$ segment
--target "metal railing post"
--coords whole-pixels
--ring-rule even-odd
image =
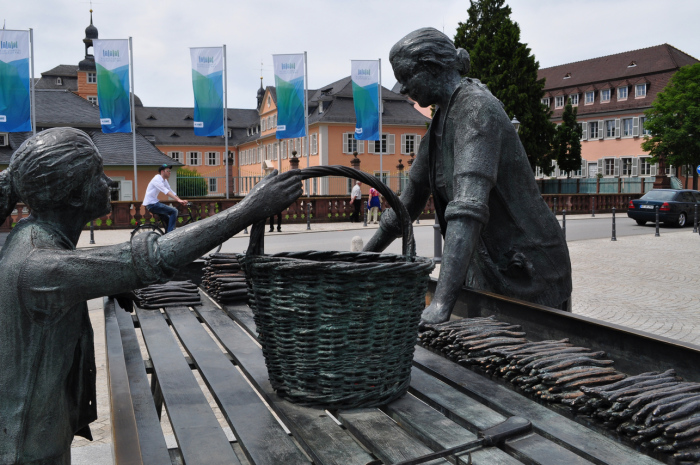
[[[655,206],[655,224],[656,226],[655,237],[659,237],[660,236],[659,229],[659,205]]]
[[[309,201],[307,199],[306,206],[306,210],[307,226],[307,230],[311,230],[310,225],[310,214],[311,206]]]
[[[696,202],[694,210],[694,224],[693,233],[697,233],[698,231],[698,206]]]
[[[562,212],[562,228],[565,241],[566,239],[566,210],[565,208]]]
[[[557,209],[557,197],[554,197],[553,199],[554,213],[556,217]]]
[[[611,241],[616,241],[616,230],[615,213],[616,211],[614,206],[612,209],[612,234]]]
[[[442,255],[442,237],[438,217],[435,211],[435,224],[433,225],[434,231],[434,263],[441,263]]]
[[[592,202],[591,206],[592,205],[591,209],[592,217],[595,217],[595,198],[593,197],[591,198]]]
[[[95,244],[94,235],[94,220],[95,222],[94,218],[90,223],[90,244]]]
[[[367,227],[368,206],[368,201],[364,201],[364,216],[363,214],[364,219],[363,223],[363,227]]]

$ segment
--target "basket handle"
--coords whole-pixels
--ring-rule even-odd
[[[307,179],[326,176],[342,176],[360,181],[378,190],[385,198],[397,215],[402,231],[402,254],[409,259],[415,257],[415,243],[410,216],[405,206],[391,189],[377,177],[352,168],[338,165],[318,166],[305,168],[301,170],[302,179]],[[259,255],[263,254],[263,246],[266,221],[264,220],[255,224],[251,230],[249,247],[247,251],[248,254]]]

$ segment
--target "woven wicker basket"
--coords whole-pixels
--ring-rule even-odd
[[[247,253],[239,256],[247,277],[250,300],[271,383],[278,394],[294,402],[332,409],[343,409],[383,405],[403,395],[408,388],[414,349],[430,273],[434,267],[432,260],[416,256],[410,219],[404,206],[392,191],[376,178],[353,169],[339,166],[307,168],[301,172],[305,179],[327,175],[344,176],[362,181],[378,190],[397,213],[403,229],[403,255],[355,252],[316,252],[282,253],[269,256],[261,254],[265,226],[264,222],[256,224],[251,231],[251,244]]]

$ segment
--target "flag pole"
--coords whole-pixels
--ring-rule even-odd
[[[226,199],[229,199],[229,175],[228,152],[228,138],[227,115],[227,73],[226,50],[226,46],[224,43],[223,48],[223,58],[224,78],[223,82],[224,86],[223,88],[224,94],[224,114],[223,116],[225,144],[225,151],[224,155],[225,159],[225,168],[226,190]]]
[[[137,164],[136,141],[136,134],[135,111],[134,98],[135,92],[134,87],[133,55],[132,37],[129,37],[129,55],[130,65],[131,87],[130,106],[131,104],[132,140],[133,159],[134,171],[134,201],[138,201],[138,185]]]
[[[310,163],[309,144],[309,138],[310,140],[309,131],[308,104],[308,78],[307,57],[307,53],[305,50],[304,55],[304,74],[305,96],[304,108],[305,128],[306,139],[305,142],[305,152],[307,159],[306,167],[308,168]],[[307,192],[307,197],[310,197],[310,186],[309,181],[307,178],[305,187]]]
[[[31,106],[30,110],[31,114],[31,118],[32,130],[33,135],[36,135],[36,118],[35,95],[34,63],[33,35],[33,29],[29,28],[30,43],[31,57],[31,81],[30,86]]]
[[[381,59],[378,59],[378,97],[378,109],[379,115],[378,121],[380,148],[380,180],[384,183],[383,168],[383,146],[382,123],[382,91],[381,68]],[[388,147],[388,139],[387,141],[387,149]]]

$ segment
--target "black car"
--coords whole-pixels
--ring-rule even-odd
[[[638,225],[643,225],[648,221],[655,222],[656,212],[657,206],[659,211],[659,221],[664,223],[682,227],[686,225],[688,221],[694,221],[696,204],[700,209],[700,192],[691,190],[659,189],[654,189],[647,193],[639,199],[630,201],[628,207],[628,216],[636,221]]]

